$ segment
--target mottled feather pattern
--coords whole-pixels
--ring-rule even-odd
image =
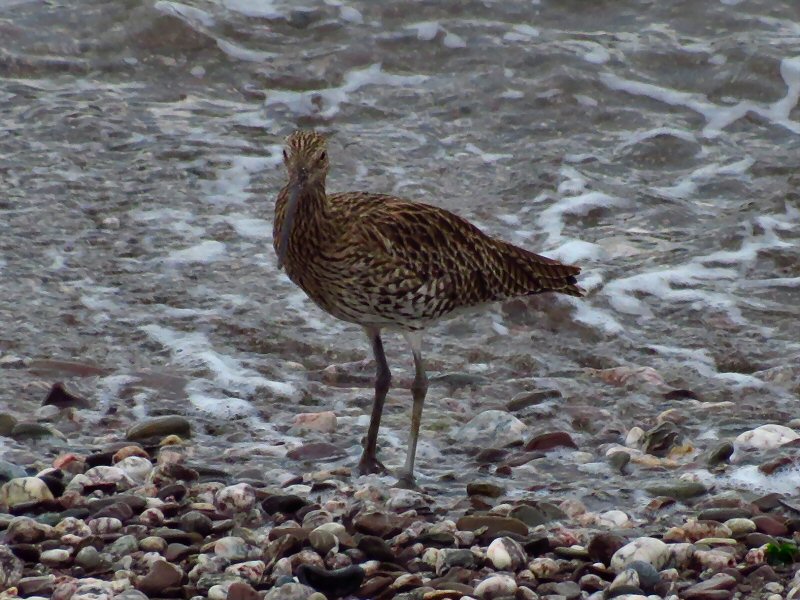
[[[361,192],[325,194],[324,173],[315,182],[303,185],[289,241],[285,264],[288,276],[303,289],[315,303],[338,318],[363,325],[413,330],[420,329],[458,309],[521,296],[553,291],[575,296],[583,295],[575,280],[580,270],[488,236],[464,219],[441,208],[386,195]],[[323,138],[302,131],[295,139],[289,138],[290,158],[300,163],[321,160],[327,165]],[[291,181],[278,196],[273,236],[277,252]]]

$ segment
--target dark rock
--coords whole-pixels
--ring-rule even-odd
[[[776,539],[771,536],[761,533],[755,532],[746,535],[743,539],[744,544],[749,548],[758,548],[766,544],[772,543],[776,543]]]
[[[508,411],[519,411],[524,409],[541,403],[547,400],[562,397],[561,391],[553,389],[548,390],[538,390],[530,392],[524,392],[517,395],[508,402],[506,406]]]
[[[713,467],[719,464],[727,462],[734,452],[734,446],[730,441],[726,441],[719,444],[709,452],[708,457],[706,461],[708,466]]]
[[[476,568],[477,564],[475,556],[471,550],[467,549],[450,548],[448,549],[442,549],[441,552],[443,563],[445,570],[451,569],[454,567],[462,567],[468,569],[472,569]]]
[[[555,595],[564,597],[567,600],[575,600],[581,597],[581,591],[579,585],[572,581],[565,581],[561,582],[551,582],[540,584],[537,588],[537,592],[540,596]]]
[[[289,451],[286,456],[291,460],[302,461],[314,461],[323,462],[337,460],[345,457],[346,453],[340,448],[332,444],[325,442],[311,442],[302,445]]]
[[[39,563],[40,549],[37,545],[28,543],[21,543],[19,544],[11,544],[7,546],[14,555],[27,563]]]
[[[607,566],[610,564],[610,560],[614,553],[627,543],[626,539],[618,535],[610,533],[601,533],[594,536],[587,546],[589,556],[593,561],[600,562]]]
[[[178,483],[164,485],[157,493],[157,497],[162,500],[167,500],[171,498],[179,502],[186,496],[187,488],[185,485]]]
[[[659,572],[650,563],[640,560],[636,560],[629,563],[626,568],[634,570],[638,575],[640,586],[644,591],[652,591],[654,587],[660,580]]]
[[[652,485],[645,487],[645,490],[653,496],[664,496],[680,500],[684,500],[699,496],[708,493],[707,487],[699,482],[676,480],[673,482]]]
[[[698,586],[691,586],[691,587],[683,591],[681,598],[684,600],[728,600],[733,597],[733,590],[715,589],[694,589]]]
[[[262,507],[265,512],[270,515],[277,513],[290,514],[294,513],[309,504],[307,500],[296,495],[274,495],[266,498],[262,503]]]
[[[643,440],[643,448],[646,453],[656,456],[663,457],[667,455],[672,447],[680,443],[682,437],[678,426],[670,421],[665,421],[645,433]]]
[[[178,415],[169,415],[145,419],[145,420],[130,427],[126,433],[126,439],[130,441],[145,440],[157,438],[162,438],[171,435],[177,435],[183,437],[191,437],[191,423],[185,418]]]
[[[354,565],[341,569],[330,571],[312,565],[304,564],[297,569],[297,576],[300,582],[313,588],[331,597],[337,597],[346,596],[353,593],[360,588],[365,577],[365,572],[360,566]]]
[[[229,586],[227,594],[227,600],[261,600],[261,595],[251,586],[244,582],[234,582]]]
[[[206,515],[196,510],[192,510],[182,515],[179,519],[180,528],[185,531],[198,533],[203,536],[210,534],[213,528],[213,521]]]
[[[169,543],[164,553],[164,559],[173,564],[179,562],[188,556],[192,550],[192,547],[176,542]]]
[[[761,565],[748,574],[746,580],[751,583],[760,581],[767,582],[776,581],[780,580],[780,576],[777,575],[771,566],[767,565]]]
[[[163,527],[160,527],[153,530],[150,535],[163,538],[165,540],[169,543],[175,542],[190,545],[202,542],[203,536],[193,532],[186,532],[181,530]]]
[[[751,503],[762,512],[767,512],[773,510],[779,506],[784,497],[783,494],[777,493],[771,493],[756,499]]]
[[[17,585],[19,595],[23,597],[32,596],[41,596],[50,597],[53,592],[55,581],[55,576],[51,574],[50,575],[26,577],[20,579]]]
[[[615,451],[608,458],[608,462],[614,470],[622,474],[626,474],[628,470],[627,468],[631,459],[631,455],[625,451]]]
[[[133,517],[134,512],[130,505],[124,502],[116,502],[116,503],[103,507],[93,515],[93,518],[108,517],[116,518],[124,523]]]
[[[24,565],[22,561],[18,557],[8,546],[0,545],[0,589],[7,590],[16,586],[22,577]]]
[[[377,574],[368,581],[363,584],[356,593],[356,596],[363,599],[372,599],[380,596],[378,595],[385,590],[393,583],[395,578],[391,576]]]
[[[52,405],[62,409],[71,407],[84,408],[89,408],[93,405],[86,399],[76,395],[67,390],[62,382],[55,382],[52,386],[48,394],[41,405]]]
[[[63,473],[60,471],[56,471],[52,473],[41,475],[39,477],[48,487],[55,498],[59,498],[64,493],[65,485],[63,478]]]
[[[0,436],[6,437],[10,436],[15,426],[17,425],[18,421],[14,416],[7,413],[0,413]],[[5,479],[6,480],[18,477],[23,477],[26,475],[23,469],[22,475],[14,475]]]
[[[699,399],[696,393],[690,390],[686,389],[675,389],[663,394],[664,400],[686,400],[688,399],[697,400]]]
[[[789,532],[784,523],[768,515],[757,515],[751,518],[756,526],[758,532],[773,536],[786,536]]]
[[[396,555],[386,541],[384,541],[381,537],[369,535],[365,535],[358,541],[357,548],[363,552],[368,558],[384,562],[394,562],[396,559]]]
[[[504,460],[508,454],[508,450],[499,448],[485,448],[480,450],[475,457],[475,461],[479,464],[483,465],[488,464],[497,464]]]
[[[796,465],[796,459],[788,456],[783,456],[759,465],[758,470],[767,475],[771,475],[784,467]]]
[[[530,556],[537,557],[550,551],[551,546],[548,538],[545,534],[537,533],[527,537],[521,537],[515,541],[517,541],[521,543],[524,549]]]
[[[578,447],[567,432],[560,431],[541,434],[533,437],[524,445],[524,450],[529,452],[538,451],[545,452],[554,448],[565,447],[577,449]]]
[[[509,532],[524,536],[528,534],[528,526],[519,519],[502,517],[490,515],[470,515],[459,518],[457,522],[457,529],[464,531],[476,531],[484,527],[487,528],[486,534],[492,536],[499,537],[506,532]]]
[[[393,516],[380,512],[374,511],[357,515],[353,522],[355,530],[368,535],[374,535],[380,537],[386,537],[399,529],[398,524],[398,520]]]
[[[137,582],[136,588],[151,597],[159,595],[167,588],[178,586],[181,582],[183,578],[183,573],[179,567],[171,564],[163,560],[157,560],[151,566],[148,573]]]
[[[697,515],[697,519],[700,520],[716,521],[721,523],[730,519],[739,518],[752,518],[753,511],[746,508],[740,508],[732,507],[730,508],[711,508],[703,510]]]
[[[15,425],[12,430],[10,436],[17,440],[24,440],[50,436],[54,435],[54,430],[49,426],[33,422],[20,422]]]
[[[730,592],[728,597],[733,594],[733,589],[738,583],[737,578],[727,574],[717,573],[713,577],[695,584],[683,591],[683,598],[702,600],[709,597],[705,595],[709,592],[716,591],[726,591]],[[714,597],[725,597],[723,596],[711,596]]]
[[[506,491],[501,487],[488,482],[472,482],[468,484],[466,489],[469,496],[476,495],[481,495],[493,498],[496,498],[502,495]]]
[[[511,518],[519,519],[529,527],[534,527],[554,521],[561,520],[566,518],[566,514],[553,504],[546,502],[532,502],[528,504],[522,504],[513,508],[509,514]]]
[[[90,509],[91,514],[95,514],[103,508],[114,504],[121,503],[127,504],[135,514],[140,514],[146,507],[146,498],[132,494],[119,494],[110,497],[94,499],[90,501],[88,508]]]

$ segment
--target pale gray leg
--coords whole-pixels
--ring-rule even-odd
[[[414,467],[416,450],[424,403],[428,387],[428,382],[421,353],[422,339],[422,331],[403,334],[411,347],[413,353],[415,369],[415,377],[411,387],[413,401],[410,430],[407,448],[407,454],[404,472],[399,479],[398,485],[402,487],[415,488]]]
[[[380,334],[380,329],[374,328],[365,328],[366,333],[371,342],[375,360],[377,365],[375,385],[375,394],[373,408],[364,449],[358,465],[358,470],[361,474],[378,473],[386,472],[386,468],[377,458],[377,439],[384,405],[391,381],[391,373],[387,363]]]

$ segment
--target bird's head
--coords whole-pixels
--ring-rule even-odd
[[[328,142],[324,136],[316,132],[299,130],[294,132],[286,138],[286,143],[283,153],[284,162],[291,182],[305,185],[324,184],[329,165],[326,147]]]
[[[326,147],[328,142],[324,136],[316,132],[298,130],[287,137],[283,155],[284,163],[287,169],[289,179],[288,186],[288,198],[285,211],[285,215],[277,250],[278,260],[278,268],[283,267],[288,249],[288,244],[301,196],[303,191],[321,187],[324,194],[324,185],[329,165]]]

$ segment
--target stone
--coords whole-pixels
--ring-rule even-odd
[[[470,549],[448,548],[444,548],[436,552],[435,566],[437,574],[443,574],[451,569],[458,567],[468,569],[474,569],[477,565],[475,554]]]
[[[42,403],[43,406],[54,406],[60,409],[73,407],[78,408],[91,408],[92,404],[87,400],[67,390],[62,382],[57,382],[52,385],[50,390]]]
[[[311,600],[314,595],[314,589],[307,585],[300,583],[287,582],[282,585],[274,587],[268,591],[263,600]]]
[[[55,575],[49,574],[50,575],[26,577],[20,579],[16,586],[18,589],[19,595],[23,597],[42,596],[50,598],[54,589],[55,579]],[[1,582],[0,587],[4,587]]]
[[[221,513],[228,515],[238,512],[248,512],[254,508],[256,503],[256,495],[253,487],[245,483],[240,483],[220,489],[215,495],[214,504]]]
[[[156,560],[150,567],[148,573],[139,579],[136,584],[136,588],[149,596],[161,595],[165,588],[172,588],[180,585],[184,575],[180,567],[163,560]]]
[[[319,526],[309,533],[309,542],[312,548],[318,552],[323,556],[327,555],[331,550],[338,549],[338,541],[336,536],[328,530],[322,529],[323,526]]]
[[[502,487],[489,482],[471,482],[467,484],[466,492],[468,496],[479,495],[494,498],[500,497],[505,491]]]
[[[725,521],[724,525],[731,531],[731,535],[735,537],[742,537],[757,530],[755,522],[748,518],[732,518]]]
[[[54,496],[44,481],[37,477],[23,477],[13,479],[3,484],[0,488],[0,504],[7,506],[11,508],[21,504],[54,500]]]
[[[757,515],[752,518],[752,521],[755,525],[758,532],[772,536],[787,536],[789,532],[787,527],[781,522],[769,515]]]
[[[485,579],[476,585],[474,592],[474,596],[482,600],[490,600],[503,597],[514,596],[518,588],[517,584],[513,577],[500,574],[495,574]]]
[[[75,564],[83,568],[87,572],[91,572],[98,568],[103,562],[99,551],[93,546],[89,545],[84,547],[79,550],[75,557]]]
[[[658,539],[649,537],[640,537],[627,544],[615,552],[611,559],[609,567],[617,574],[629,566],[628,565],[634,561],[643,561],[648,563],[653,566],[656,570],[661,570],[667,563],[670,557],[670,552],[667,544]]]
[[[503,517],[491,515],[468,515],[458,519],[456,525],[459,530],[466,531],[476,531],[484,527],[488,528],[483,535],[490,537],[496,537],[502,532],[509,532],[524,536],[528,535],[528,526],[520,520],[515,518]]]
[[[513,397],[506,405],[507,410],[514,412],[522,410],[531,406],[537,405],[547,400],[552,400],[558,398],[562,398],[562,394],[559,390],[551,389],[545,390],[537,390],[530,392],[523,392]]]
[[[287,458],[298,461],[315,461],[322,462],[338,460],[345,457],[346,453],[340,448],[332,444],[325,442],[312,442],[306,443],[287,452]]]
[[[130,427],[126,433],[126,439],[130,441],[145,440],[155,438],[162,438],[171,435],[177,435],[183,437],[191,437],[191,423],[185,418],[178,415],[164,416],[149,418]]]
[[[728,574],[722,573],[717,573],[708,579],[695,584],[684,590],[682,596],[689,600],[703,600],[714,597],[727,598],[732,597],[732,591],[738,583],[736,578]],[[708,597],[707,593],[711,591],[721,591],[719,590],[731,591],[727,596],[713,595]]]
[[[57,549],[46,550],[41,552],[39,560],[42,564],[53,567],[62,567],[68,565],[71,561],[71,554],[69,550],[57,548]]]
[[[562,447],[577,449],[577,445],[572,439],[568,432],[561,431],[538,434],[527,442],[524,447],[524,451],[540,451],[545,452],[552,449]]]
[[[703,510],[697,516],[697,521],[710,521],[725,522],[732,519],[745,518],[750,518],[753,513],[750,509],[739,507],[724,508],[711,508]]]
[[[639,560],[633,560],[627,566],[627,570],[631,570],[635,571],[638,577],[639,585],[644,591],[652,591],[654,587],[660,580],[659,571],[651,564],[647,562]]]
[[[243,582],[234,582],[228,587],[227,596],[227,600],[260,600],[261,597],[258,593],[251,585]]]
[[[386,562],[394,562],[396,558],[396,554],[391,548],[388,543],[378,536],[364,535],[358,542],[357,548],[365,554],[368,559]]]
[[[137,552],[139,549],[139,542],[134,535],[123,535],[105,548],[105,552],[106,552],[115,558],[121,558]]]
[[[490,544],[486,552],[487,557],[497,570],[516,572],[525,562],[527,557],[525,551],[518,542],[508,537],[501,537],[493,540]]]
[[[51,536],[51,533],[55,533],[54,528],[39,522],[29,517],[23,516],[13,517],[8,524],[5,534],[5,541],[8,543],[37,543]]]
[[[626,540],[618,535],[610,533],[599,533],[592,538],[587,547],[588,554],[591,560],[602,563],[607,566],[609,565],[612,557],[616,552],[626,544]]]
[[[329,571],[313,565],[303,564],[298,567],[297,576],[300,582],[330,597],[346,596],[353,593],[361,587],[365,577],[365,572],[363,568],[355,565],[341,569]]]
[[[325,412],[307,413],[300,413],[295,415],[292,428],[299,431],[309,430],[312,431],[318,431],[324,433],[334,433],[337,429],[337,418],[335,413],[331,411],[323,411]]]
[[[16,586],[22,577],[24,565],[23,561],[18,558],[6,544],[0,544],[0,589],[5,590]]]
[[[291,494],[285,495],[273,495],[268,497],[262,501],[262,508],[267,514],[272,515],[276,513],[293,514],[308,504],[307,500],[297,495]]]
[[[567,516],[563,511],[553,504],[546,502],[537,502],[533,501],[529,504],[522,504],[514,507],[510,512],[508,517],[518,519],[530,527],[535,527],[555,521],[565,519]]]
[[[524,423],[506,411],[498,410],[488,410],[480,413],[460,428],[457,434],[457,439],[464,445],[502,446],[522,442],[527,428]]]
[[[707,493],[708,489],[705,485],[699,482],[677,480],[670,483],[649,485],[645,487],[645,491],[654,496],[664,496],[678,500],[684,500],[696,497]]]
[[[800,434],[788,427],[777,424],[766,424],[751,430],[745,431],[735,438],[734,443],[737,452],[741,449],[771,449],[776,448],[800,438]]]
[[[708,458],[706,460],[708,466],[713,467],[723,463],[727,462],[734,452],[734,446],[729,440],[716,445],[708,454]]]
[[[144,483],[153,468],[151,461],[147,458],[139,456],[129,456],[116,462],[115,466],[120,469],[132,480],[139,484]]]
[[[721,571],[727,568],[736,566],[736,560],[735,556],[724,551],[718,550],[696,550],[694,553],[694,559],[704,568],[710,569],[714,571]]]

